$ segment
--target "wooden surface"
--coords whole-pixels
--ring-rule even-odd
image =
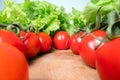
[[[34,59],[30,61],[29,70],[30,80],[100,80],[96,71],[96,69],[90,67],[85,64],[81,58],[80,55],[77,55],[73,54],[71,50],[56,50],[49,53],[45,54],[41,56],[39,56]]]

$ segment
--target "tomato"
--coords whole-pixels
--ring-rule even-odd
[[[49,52],[52,46],[52,38],[47,34],[43,32],[40,32],[36,35],[38,35],[41,45],[41,52],[45,52],[43,53],[48,52]]]
[[[101,47],[96,50],[97,57],[96,60],[96,68],[101,79],[102,80],[120,80],[120,38],[118,38],[109,42],[104,43]]]
[[[96,55],[95,47],[96,49],[96,47],[100,42],[101,41],[95,38],[90,34],[88,34],[83,38],[82,39],[79,49],[79,54],[80,54],[82,58],[85,62],[86,63],[90,66],[93,67],[95,67]],[[98,30],[91,33],[97,37],[97,38],[102,39],[106,36],[106,32],[101,30]]]
[[[71,36],[69,40],[69,45],[70,49],[74,52],[72,53],[79,54],[79,46],[82,39],[81,36],[85,33],[83,32],[78,32],[80,33],[76,33]]]
[[[0,80],[29,80],[28,68],[28,64],[26,59],[22,52],[20,51],[15,47],[7,43],[1,42],[0,43]]]
[[[21,33],[20,33],[20,38],[23,38],[23,43],[26,45],[26,56],[29,59],[35,57],[40,52],[41,46],[38,36],[34,33],[33,32],[28,32],[28,34],[25,32],[24,31],[21,31]],[[26,34],[28,35],[26,36]],[[26,38],[24,39],[24,37]],[[25,36],[26,36],[26,37]]]
[[[21,41],[17,35],[9,31],[5,30],[0,30],[0,41],[2,41],[10,44],[14,46],[20,50],[21,52],[25,54],[26,50],[25,46],[22,41]]]
[[[53,40],[53,44],[55,48],[61,50],[65,50],[69,47],[68,42],[70,38],[70,37],[67,32],[63,31],[59,31],[54,35]]]

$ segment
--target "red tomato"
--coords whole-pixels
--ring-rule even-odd
[[[10,44],[14,46],[19,49],[22,53],[25,53],[26,51],[25,45],[23,43],[19,38],[18,36],[17,36],[13,33],[9,31],[5,30],[0,30],[0,41],[2,41]]]
[[[67,32],[63,31],[59,31],[54,35],[53,39],[53,43],[55,48],[61,50],[65,50],[69,47],[68,42],[70,38]]]
[[[100,43],[100,41],[89,34],[87,35],[82,39],[79,50],[79,53],[84,61],[90,66],[93,67],[95,67],[96,55],[96,51],[95,50],[96,46]],[[106,33],[107,32],[100,30],[98,30],[91,33],[93,34],[98,38],[103,39],[105,37]]]
[[[41,52],[47,52],[51,49],[52,45],[52,41],[51,37],[47,34],[43,32],[39,32],[38,35],[41,45]]]
[[[101,47],[96,50],[97,57],[96,62],[96,68],[98,72],[101,79],[102,80],[120,80],[120,38],[118,38],[114,40],[103,44]]]
[[[22,52],[18,50],[18,49],[11,45],[6,43],[0,42],[0,80],[29,80],[28,68],[28,64],[26,59]]]
[[[25,32],[21,31],[20,36],[20,38],[25,37],[26,33],[27,35],[25,39],[23,39],[23,42],[26,46],[26,57],[28,58],[32,58],[36,56],[40,51],[41,45],[38,37],[35,33],[31,32],[28,32],[28,34]]]
[[[85,33],[84,32],[80,32],[77,34],[73,34],[69,40],[69,45],[70,49],[74,52],[72,53],[79,54],[79,46],[82,39],[80,36],[81,36]]]

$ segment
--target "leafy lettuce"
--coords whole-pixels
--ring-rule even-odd
[[[60,8],[55,5],[45,1],[34,1],[26,0],[22,3],[16,3],[11,0],[5,0],[5,8],[1,11],[0,12],[0,23],[5,24],[17,23],[21,25],[23,29],[28,29],[29,26],[34,27],[35,31],[35,33],[39,32],[40,31],[46,32],[47,34],[54,35],[55,32],[59,30],[63,30],[67,31],[71,36],[74,32],[79,31],[79,29],[80,29],[85,26],[83,20],[82,22],[81,12],[76,10],[76,9],[73,8],[72,12],[70,13],[66,13],[64,7],[61,6]]]
[[[95,23],[96,15],[97,12],[100,7],[102,7],[100,11],[100,13],[102,16],[102,20],[103,20],[107,19],[105,18],[106,14],[112,11],[113,10],[115,10],[119,12],[120,14],[120,0],[90,0],[92,1],[88,3],[85,7],[82,14],[83,14],[84,21],[87,23],[88,22],[92,23],[91,24]]]

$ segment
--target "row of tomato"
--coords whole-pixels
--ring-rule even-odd
[[[39,32],[38,34],[33,33],[35,32],[30,32],[20,31],[20,32],[19,36],[18,36],[12,32],[7,30],[2,30],[1,28],[0,33],[0,80],[29,80],[29,76],[28,65],[27,59],[29,59],[33,58],[38,54],[42,54],[50,51],[52,47],[52,43],[54,43],[52,39],[52,37],[47,34],[43,32]],[[62,34],[61,34],[59,38],[58,36],[58,41],[57,43],[57,38],[54,38],[54,40],[56,44],[55,48],[58,49],[64,49],[60,47],[65,47],[64,46],[62,43],[62,46],[59,45],[59,47],[58,47],[59,39],[64,40],[65,36],[64,35],[65,34],[69,35],[65,32],[63,31],[59,31],[63,33],[63,35]],[[58,35],[59,36],[60,32]]]
[[[24,70],[26,73],[25,77],[23,77],[26,80],[28,80],[28,67],[27,62],[23,56],[21,58],[20,54],[18,55],[14,53],[19,53],[24,54],[24,56],[28,59],[35,57],[38,54],[42,54],[50,51],[53,45],[55,49],[64,50],[68,49],[69,47],[73,52],[74,53],[80,55],[85,62],[87,64],[92,67],[96,68],[100,76],[101,80],[119,80],[120,78],[120,73],[119,75],[120,69],[120,53],[119,55],[120,46],[119,48],[120,42],[120,38],[117,38],[113,40],[106,38],[106,32],[102,30],[98,30],[94,31],[91,33],[87,33],[82,31],[74,34],[70,37],[67,32],[63,31],[59,31],[52,37],[51,37],[43,32],[38,32],[40,33],[36,34],[33,32],[29,32],[21,31],[19,37],[15,34],[9,31],[5,30],[0,30],[0,42],[1,40],[0,47],[0,51],[4,53],[4,57],[8,56],[9,58],[2,61],[3,54],[1,55],[0,53],[1,58],[0,63],[4,66],[3,67],[0,73],[1,75],[3,71],[5,68],[6,70],[6,72],[10,70],[13,70],[12,72],[17,73],[15,72],[17,71],[12,69],[20,68],[19,69],[20,74],[23,74],[22,70]],[[8,68],[9,70],[6,69],[9,65],[10,66],[8,63],[12,64],[12,67],[14,68]],[[20,78],[16,80],[25,80],[21,77],[18,77]],[[18,61],[21,60],[20,65],[18,65]],[[14,75],[10,74],[8,78]],[[15,55],[10,55],[9,53],[11,53]],[[8,66],[3,65],[4,64],[6,64],[6,62]],[[12,45],[9,45],[10,43]],[[7,76],[9,75],[7,74],[6,74]],[[4,42],[6,43],[1,43]],[[2,47],[5,46],[7,47]],[[9,79],[4,79],[7,80]],[[9,44],[7,44],[8,42]],[[9,56],[7,55],[9,54]],[[2,78],[1,80],[3,80]],[[17,48],[14,48],[15,47]],[[14,59],[15,58],[17,59]]]
[[[120,73],[119,75],[120,69],[120,39],[119,37],[111,40],[111,38],[107,37],[107,35],[106,31],[102,30],[96,30],[90,33],[82,32],[84,31],[77,33],[73,34],[70,38],[67,33],[62,31],[57,32],[54,37],[53,40],[54,47],[57,49],[65,49],[70,48],[73,52],[74,53],[80,55],[85,63],[90,66],[94,68],[96,68],[97,71],[101,79],[102,80],[120,80]]]
[[[120,80],[120,72],[119,74],[120,70],[120,37],[117,37],[113,39],[108,37],[108,35],[106,31],[102,30],[96,30],[90,33],[82,32],[82,35],[81,32],[78,34],[77,33],[77,38],[75,33],[74,36],[71,36],[75,38],[73,40],[72,43],[70,43],[70,46],[71,50],[78,54],[80,54],[80,55],[85,63],[90,66],[96,68],[97,71],[101,79],[102,80]],[[71,44],[73,43],[74,41],[74,44]],[[113,33],[112,35],[114,35]]]
[[[29,67],[27,59],[29,59],[34,58],[37,54],[42,53],[49,52],[50,48],[51,50],[52,44],[52,38],[48,35],[43,32],[39,32],[38,34],[33,33],[35,32],[30,32],[20,31],[20,33],[18,37],[15,33],[14,33],[8,30],[2,30],[1,28],[0,33],[0,80],[29,80],[29,74],[28,65]]]

